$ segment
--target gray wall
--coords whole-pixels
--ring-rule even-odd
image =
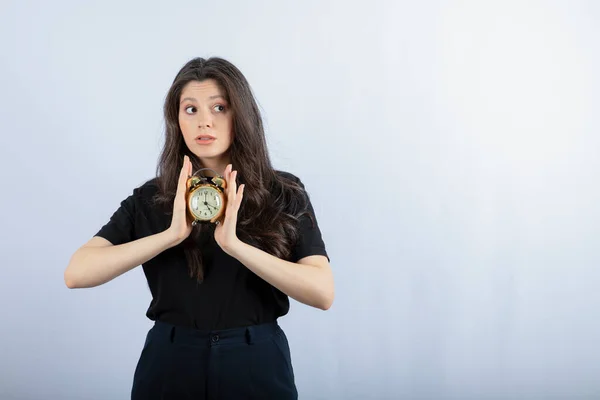
[[[291,313],[280,322],[289,335],[301,399],[588,399],[600,397],[599,249],[600,107],[600,8],[597,2],[430,1],[176,2],[90,2],[3,1],[0,14],[0,89],[2,206],[0,304],[0,399],[126,399],[149,321],[143,316],[151,298],[140,267],[100,288],[70,291],[63,283],[63,272],[72,253],[97,231],[134,187],[153,176],[162,137],[161,103],[176,72],[190,57],[218,55],[233,61],[248,76],[263,111],[274,165],[301,176],[311,194],[332,259],[338,297],[327,313],[293,303]]]

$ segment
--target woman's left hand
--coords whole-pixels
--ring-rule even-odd
[[[216,226],[214,236],[217,243],[229,255],[229,251],[239,240],[236,233],[238,210],[239,211],[243,195],[245,184],[241,184],[238,190],[236,183],[237,171],[232,171],[232,165],[230,163],[224,171],[224,177],[226,181],[226,185],[225,194],[227,203],[224,216],[220,218]]]

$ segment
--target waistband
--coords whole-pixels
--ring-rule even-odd
[[[271,338],[273,334],[277,333],[281,329],[276,321],[261,324],[238,328],[204,331],[188,327],[175,325],[161,321],[155,321],[154,326],[151,328],[152,334],[166,335],[171,342],[196,345],[200,345],[207,344],[211,346],[241,343],[253,344],[255,342]]]

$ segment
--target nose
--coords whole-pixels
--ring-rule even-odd
[[[198,127],[200,128],[211,127],[212,125],[212,117],[210,112],[203,110],[198,110],[197,115],[197,119]]]

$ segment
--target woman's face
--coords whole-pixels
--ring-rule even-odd
[[[217,166],[224,168],[225,164],[229,163],[229,148],[232,142],[232,136],[233,116],[225,97],[225,93],[214,80],[209,79],[202,81],[191,81],[183,88],[180,100],[178,118],[181,131],[185,142],[190,151],[198,157],[204,165],[213,168]]]

